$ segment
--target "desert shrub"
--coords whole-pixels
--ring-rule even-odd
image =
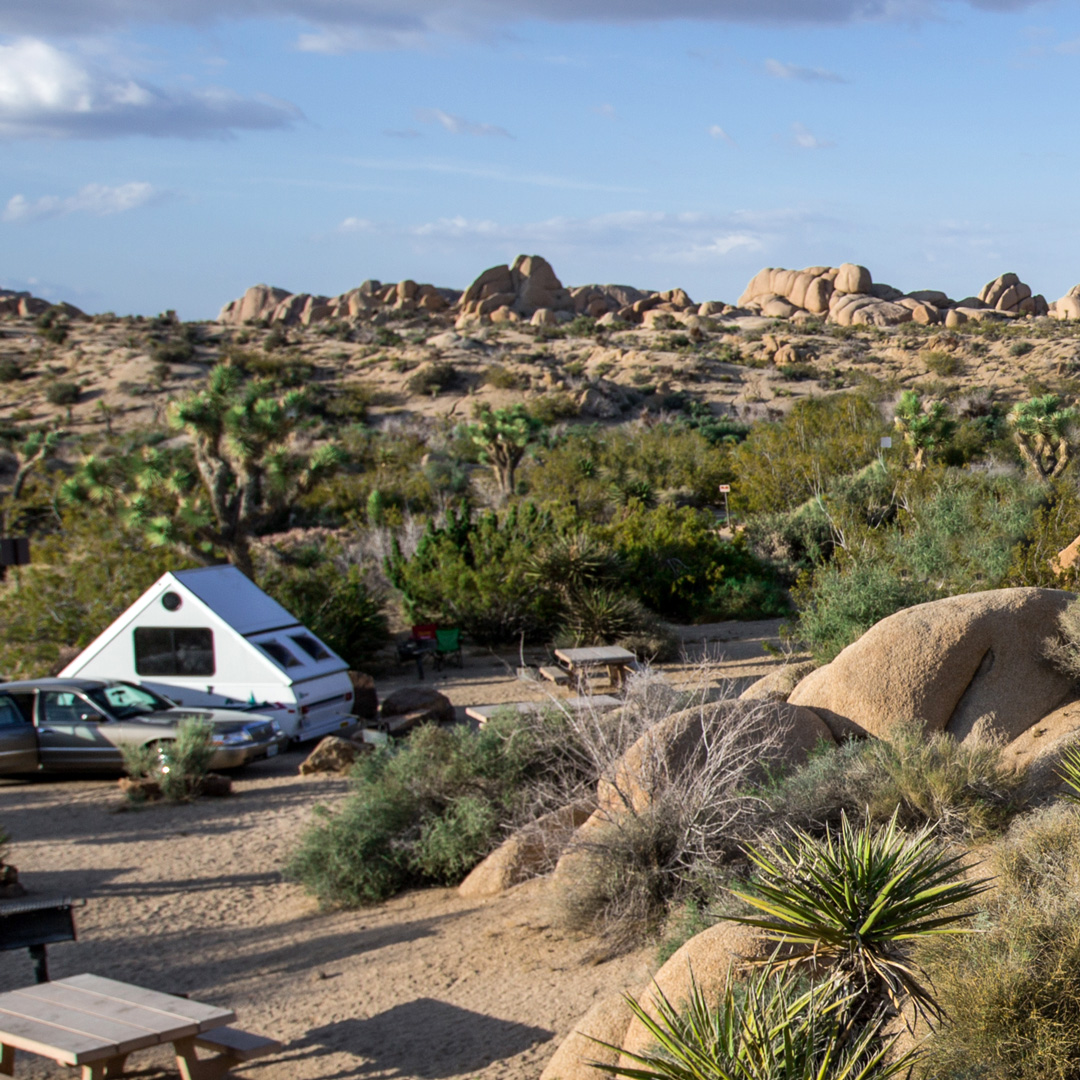
[[[947,1017],[934,1033],[926,1047],[925,1076],[971,1080],[1071,1080],[1080,1073],[1080,818],[1074,806],[1058,804],[1018,820],[993,852],[987,870],[995,875],[995,889],[986,895],[974,934],[919,944],[915,959],[928,970]]]
[[[384,600],[369,587],[361,567],[354,564],[342,565],[337,559],[320,555],[309,565],[299,565],[294,561],[268,567],[259,577],[259,585],[309,628],[354,669],[360,669],[388,641],[389,633]]]
[[[895,813],[902,828],[915,829],[930,825],[947,838],[981,839],[1004,828],[1017,806],[1017,793],[1024,775],[1006,767],[1001,760],[1001,743],[987,737],[960,743],[946,732],[928,733],[915,722],[895,724],[887,740],[848,741],[838,746],[822,745],[801,768],[779,780],[764,796],[775,824],[786,822],[816,833],[838,826],[842,814],[865,813],[873,823],[885,823]]]
[[[0,383],[9,383],[19,380],[22,376],[23,371],[22,366],[18,360],[10,356],[4,356],[0,358]]]
[[[670,663],[678,661],[682,655],[682,641],[676,632],[667,624],[652,618],[647,628],[630,633],[618,639],[616,644],[632,651],[645,663]]]
[[[959,356],[943,350],[928,350],[922,353],[922,360],[928,371],[940,377],[946,377],[959,374],[963,366]]]
[[[46,401],[55,406],[70,406],[78,402],[81,395],[81,388],[76,382],[59,380],[49,384],[45,390]]]
[[[1019,358],[1033,351],[1034,346],[1031,342],[1025,341],[1021,341],[1015,343],[1009,347],[1009,355]]]
[[[460,377],[456,368],[451,363],[437,361],[422,366],[408,379],[406,385],[409,392],[414,394],[435,396],[450,389],[458,383]]]
[[[632,1066],[597,1064],[600,1071],[637,1080],[881,1080],[900,1075],[909,1076],[915,1054],[893,1052],[898,1038],[885,1036],[887,1013],[880,1007],[858,1023],[853,1023],[853,1002],[841,984],[829,979],[810,986],[795,973],[759,971],[742,984],[731,970],[717,999],[708,998],[692,979],[689,1003],[680,1010],[660,994],[655,1015],[631,998],[627,1000],[634,1015],[652,1036],[654,1047],[642,1054],[630,1054]]]
[[[210,762],[215,750],[213,743],[213,726],[207,721],[191,719],[180,724],[176,739],[160,743],[159,781],[163,796],[170,801],[188,801],[197,795],[209,769]]]
[[[791,381],[800,381],[818,378],[819,372],[815,365],[808,363],[800,363],[781,364],[778,369],[784,379]]]
[[[497,389],[512,390],[522,389],[522,379],[518,374],[499,364],[492,364],[484,371],[484,383]]]
[[[909,999],[918,1013],[940,1018],[943,1010],[926,981],[926,974],[910,960],[911,943],[921,937],[956,933],[971,913],[965,906],[987,888],[986,881],[962,878],[964,854],[950,855],[937,848],[930,825],[908,836],[900,829],[896,813],[885,826],[874,827],[868,820],[855,826],[842,814],[839,832],[819,837],[793,827],[789,838],[746,848],[756,874],[748,889],[732,889],[734,895],[758,910],[754,916],[729,916],[732,920],[761,928],[784,952],[773,956],[773,963],[790,970],[798,965],[813,973],[825,968],[862,999],[900,1010]]]
[[[688,507],[661,506],[651,510],[634,501],[615,522],[598,530],[599,535],[608,542],[620,561],[624,583],[649,609],[672,621],[691,622],[728,618],[733,619],[759,618],[786,613],[788,602],[771,569],[752,553],[742,538],[727,540],[717,536],[713,515]]]
[[[195,355],[194,344],[189,340],[183,338],[155,343],[150,353],[151,360],[159,364],[169,365],[176,363],[187,363],[194,359]]]
[[[618,640],[644,631],[650,621],[649,614],[637,599],[613,588],[601,585],[583,587],[567,595],[560,622],[561,632],[571,638],[575,646],[608,645]]]
[[[537,792],[567,757],[563,716],[558,711],[525,717],[497,715],[479,731],[425,725],[414,731],[407,742],[363,757],[354,771],[354,790],[338,812],[320,811],[320,818],[305,834],[286,871],[326,906],[355,906],[377,902],[410,885],[451,884],[461,879],[501,838],[500,826],[525,819],[534,810],[547,809]]]
[[[574,318],[565,324],[564,328],[566,336],[571,337],[590,337],[594,335],[596,331],[596,319],[585,315],[579,315]]]
[[[54,306],[49,308],[39,316],[36,321],[37,331],[40,337],[53,344],[62,344],[69,335],[69,327],[67,315],[61,307]]]
[[[232,349],[225,354],[224,361],[240,368],[250,377],[262,380],[272,389],[305,388],[310,382],[314,373],[314,367],[310,362],[296,355],[264,355],[257,352]]]
[[[1080,600],[1072,600],[1059,615],[1057,621],[1057,634],[1048,637],[1044,645],[1044,652],[1058,670],[1072,679],[1080,682]]]
[[[560,392],[542,394],[530,403],[529,411],[532,416],[543,424],[548,425],[564,420],[574,419],[580,414],[580,407],[567,392]]]
[[[599,716],[586,708],[566,721],[590,776],[607,791],[607,824],[592,831],[569,850],[573,868],[558,877],[552,912],[561,925],[598,936],[598,955],[609,955],[637,945],[659,931],[669,910],[708,885],[753,827],[758,800],[748,785],[774,753],[781,737],[768,704],[730,700],[706,691],[715,676],[704,664],[692,689],[679,691],[648,670],[630,677],[622,709]],[[633,772],[627,772],[623,756],[635,744]],[[696,748],[691,752],[674,750],[675,745],[686,746],[688,738]]]
[[[404,340],[401,335],[387,327],[381,326],[375,328],[374,335],[374,343],[381,348],[386,348],[399,346],[404,344]]]
[[[502,513],[471,514],[467,509],[451,509],[443,525],[428,523],[412,558],[405,558],[396,542],[385,568],[389,580],[400,592],[411,621],[433,620],[462,629],[475,641],[484,645],[517,640],[521,634],[538,637],[551,632],[558,620],[558,604],[547,589],[529,573],[530,557],[557,531],[553,517],[529,503]]]

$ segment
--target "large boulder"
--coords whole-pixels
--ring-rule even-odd
[[[431,688],[415,686],[400,689],[392,693],[383,701],[380,711],[380,716],[383,726],[395,733],[407,730],[418,724],[426,722],[453,722],[456,714],[453,705],[445,695]]]
[[[768,956],[772,949],[763,931],[757,928],[729,922],[722,922],[696,935],[679,948],[658,971],[649,990],[636,996],[638,1002],[653,1019],[659,1019],[657,1003],[661,994],[676,1010],[689,1003],[693,982],[713,1002],[722,991],[730,972],[746,962]],[[619,1066],[631,1068],[636,1067],[627,1054],[639,1054],[647,1050],[654,1041],[647,1028],[637,1017],[632,1017],[621,1043],[625,1052]]]
[[[740,694],[740,700],[758,700],[786,702],[797,685],[818,666],[814,661],[804,661],[792,664],[785,664],[754,682]]]
[[[869,270],[864,266],[844,262],[838,269],[834,284],[835,290],[840,293],[857,294],[869,294],[873,286],[872,276]]]
[[[369,751],[373,748],[367,744],[331,735],[322,739],[299,767],[299,774],[306,775],[324,773],[340,775],[348,774],[359,756],[363,753]]]
[[[248,288],[242,297],[225,305],[220,312],[218,322],[237,325],[264,318],[268,318],[277,306],[291,295],[287,290],[260,284]]]
[[[1058,792],[1064,786],[1058,772],[1062,753],[1080,740],[1080,701],[1073,700],[1061,706],[1039,720],[1003,749],[1001,759],[1003,764],[1015,770],[1026,772],[1022,792],[1026,799],[1041,799]]]
[[[575,311],[575,302],[570,292],[563,287],[550,264],[540,256],[519,255],[512,266],[502,265],[490,268],[482,273],[461,296],[460,307],[462,317],[478,317],[489,316],[502,307],[508,307],[517,315],[529,318],[539,310],[544,309],[571,314]]]
[[[584,824],[595,808],[594,802],[589,800],[576,802],[545,815],[529,826],[518,830],[475,867],[459,886],[458,891],[462,897],[474,899],[497,895],[522,882],[545,873],[552,868],[574,831]]]
[[[621,1055],[619,1051],[633,1014],[622,993],[608,995],[596,1002],[578,1022],[573,1030],[562,1042],[541,1074],[540,1080],[597,1080],[602,1075],[590,1062],[608,1066],[616,1065]]]
[[[803,763],[820,741],[833,742],[828,728],[813,711],[774,701],[712,702],[673,714],[656,723],[633,744],[617,764],[610,780],[601,780],[598,786],[598,804],[601,811],[613,816],[632,810],[639,813],[652,802],[657,791],[681,775],[689,779],[704,764],[709,743],[733,723],[743,731],[748,744],[762,743],[754,775],[763,776],[769,769],[794,767]]]
[[[1048,305],[1041,295],[1033,295],[1032,289],[1020,280],[1016,273],[1007,273],[986,284],[980,292],[978,298],[986,307],[1011,315],[1044,315],[1048,313]]]
[[[1058,615],[1073,598],[1073,594],[1053,589],[1015,588],[950,597],[909,608],[880,621],[830,663],[805,677],[790,695],[788,704],[813,709],[837,736],[862,732],[886,739],[896,722],[915,721],[929,731],[947,731],[963,742],[978,729],[1011,741],[1058,706],[1071,690],[1072,682],[1043,656],[1044,641],[1054,628]]]

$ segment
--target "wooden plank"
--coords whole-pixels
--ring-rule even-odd
[[[67,1009],[75,1013],[82,1013],[123,1023],[142,1032],[153,1032],[161,1043],[179,1035],[170,1034],[176,1031],[181,1035],[198,1033],[198,1026],[196,1022],[163,1015],[160,1011],[144,1008],[134,1003],[94,994],[68,986],[62,980],[24,988],[11,993]],[[167,1037],[162,1032],[170,1032]]]
[[[552,666],[543,666],[539,668],[539,672],[543,678],[561,685],[570,682],[570,673],[560,667]]]
[[[568,649],[555,649],[555,657],[572,666],[582,666],[636,661],[636,655],[631,651],[618,646]]]
[[[4,995],[3,1014],[21,1016],[26,1019],[56,1026],[78,1034],[93,1036],[115,1044],[120,1054],[155,1045],[163,1041],[160,1032],[161,1023],[149,1028],[120,1020],[100,1009],[89,1010],[76,1008],[54,1001],[42,1000],[34,996],[17,991]]]
[[[65,1028],[9,1013],[0,1006],[0,1042],[7,1046],[37,1054],[65,1064],[75,1065],[116,1056],[118,1051],[115,1044],[104,1039],[71,1031]]]
[[[198,1047],[225,1053],[241,1062],[245,1062],[277,1051],[282,1048],[282,1044],[276,1040],[231,1027],[221,1027],[196,1038],[195,1043]]]
[[[117,1001],[132,1004],[174,1018],[178,1023],[194,1021],[200,1031],[228,1024],[237,1018],[232,1011],[90,974],[84,974],[57,981],[51,985],[63,985]]]

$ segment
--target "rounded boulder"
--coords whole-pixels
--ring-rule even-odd
[[[789,696],[788,704],[809,708],[822,718],[836,736],[862,732],[886,739],[896,723],[914,720],[930,732],[947,731],[962,742],[978,730],[1011,741],[1056,708],[1070,692],[1073,683],[1044,657],[1044,641],[1055,630],[1057,617],[1075,595],[1060,589],[1014,588],[954,596],[904,609],[880,621],[827,665],[805,677]]]
[[[620,1052],[614,1048],[622,1045],[627,1028],[632,1018],[630,1007],[621,993],[606,996],[593,1005],[559,1046],[541,1074],[540,1080],[596,1080],[601,1075],[592,1063],[609,1066],[618,1063]]]

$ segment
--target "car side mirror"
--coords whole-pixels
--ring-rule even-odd
[[[93,712],[80,714],[80,721],[88,723],[101,723],[106,722],[106,718],[99,713]]]

